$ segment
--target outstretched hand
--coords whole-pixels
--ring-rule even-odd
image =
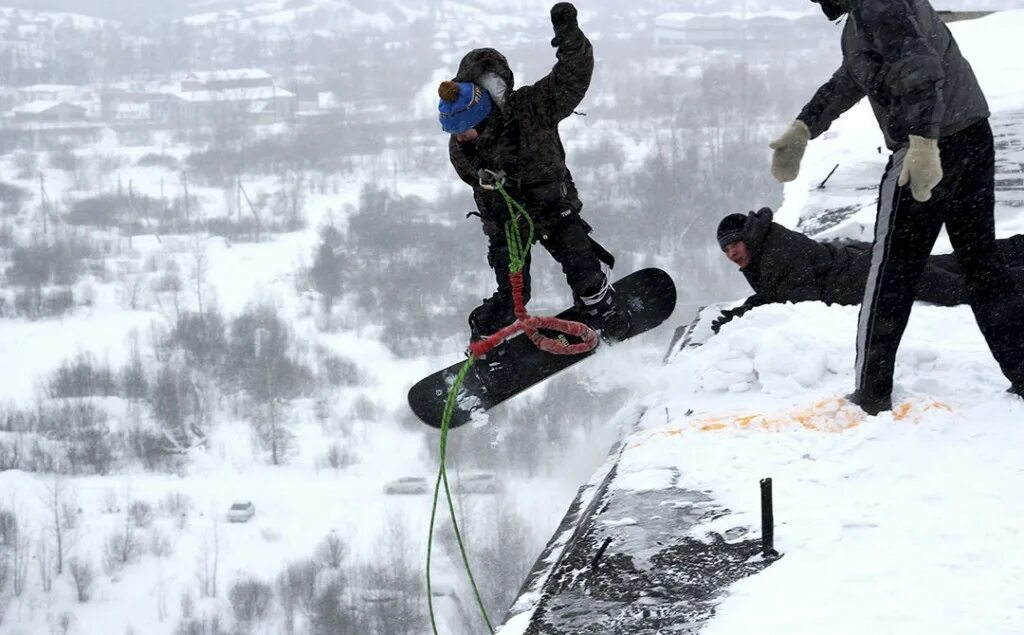
[[[567,37],[579,30],[577,15],[577,11],[574,5],[569,2],[559,2],[552,7],[551,12],[551,20],[555,36],[551,41],[552,46],[557,47],[561,45]]]
[[[725,310],[720,313],[719,317],[712,321],[711,325],[712,331],[716,334],[718,334],[721,328],[736,317],[740,316],[743,312],[741,308],[736,308],[738,309]]]

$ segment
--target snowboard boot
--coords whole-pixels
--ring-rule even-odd
[[[891,396],[881,397],[876,397],[865,395],[860,392],[856,391],[845,396],[845,399],[861,408],[865,413],[871,416],[875,416],[884,411],[892,411],[892,403]]]
[[[1018,396],[1024,400],[1024,384],[1015,384],[1007,389],[1007,393]]]
[[[600,332],[602,339],[610,343],[620,341],[628,335],[632,327],[629,313],[624,307],[620,307],[615,300],[615,294],[613,289],[609,289],[602,299],[592,304],[580,306],[580,311],[586,324]]]

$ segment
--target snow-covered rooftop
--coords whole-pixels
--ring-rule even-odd
[[[271,86],[238,88],[217,90],[207,90],[193,91],[179,90],[169,94],[183,101],[193,103],[230,102],[236,102],[279,99],[287,99],[295,96],[292,92]]]
[[[16,114],[41,114],[61,106],[66,106],[86,110],[83,106],[72,104],[66,101],[33,101],[21,105],[14,108],[12,112]]]
[[[273,78],[269,73],[261,69],[255,68],[243,68],[239,69],[229,69],[209,71],[195,71],[188,74],[187,79],[192,79],[203,83],[210,82],[235,81],[240,80],[269,79]]]

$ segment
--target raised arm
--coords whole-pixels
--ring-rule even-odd
[[[518,91],[526,106],[537,116],[550,125],[556,124],[570,115],[582,101],[590,85],[594,68],[593,46],[578,26],[576,8],[569,2],[560,2],[551,9],[551,19],[555,35],[551,42],[556,48],[557,61],[549,74],[537,82]]]

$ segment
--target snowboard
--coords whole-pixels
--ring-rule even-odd
[[[512,365],[513,370],[508,381],[490,389],[482,383],[478,374],[487,372],[486,360],[478,360],[465,378],[450,425],[454,428],[463,425],[472,419],[474,413],[486,411],[527,389],[610,345],[603,341],[592,351],[577,355],[554,355],[540,350],[524,335],[520,334],[508,340],[500,346],[506,347],[505,357]],[[631,328],[624,340],[653,329],[671,316],[676,302],[676,289],[671,277],[661,269],[647,268],[632,273],[615,282],[616,301],[629,309]],[[462,360],[419,381],[408,392],[408,402],[415,415],[429,426],[440,428],[446,401],[451,387],[466,360]],[[582,318],[574,306],[560,313],[556,317],[577,322]]]

